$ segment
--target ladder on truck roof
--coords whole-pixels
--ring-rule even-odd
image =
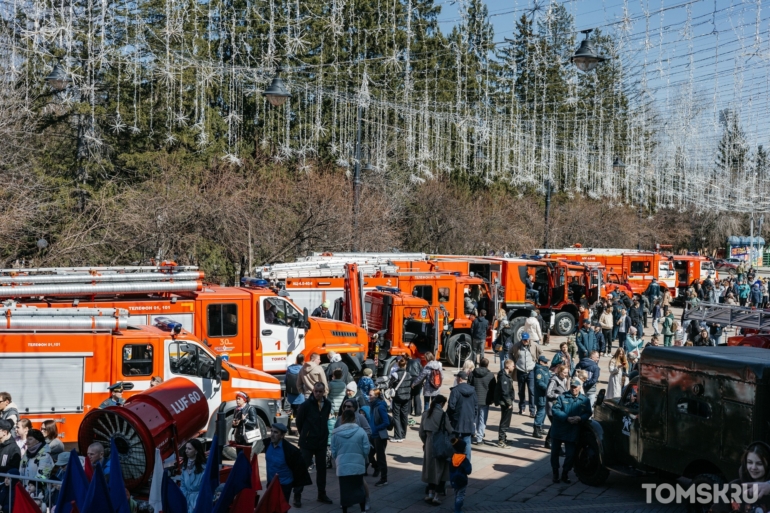
[[[126,329],[128,325],[129,310],[117,308],[44,308],[13,305],[0,307],[0,332],[12,330],[76,330],[97,331]]]
[[[410,253],[388,252],[376,253],[378,252],[342,252],[338,253],[330,252],[315,252],[311,255],[303,258],[299,258],[298,261],[322,261],[325,259],[365,259],[369,260],[374,259],[380,260],[385,259],[390,261],[397,260],[427,260],[429,256],[425,253]]]
[[[381,262],[364,261],[360,262],[353,259],[340,259],[326,262],[315,262],[311,261],[276,264],[272,266],[266,266],[256,269],[257,277],[267,280],[280,281],[293,278],[325,278],[344,277],[346,264],[357,264],[359,271],[366,275],[370,275],[380,272],[385,274],[398,272],[398,267],[386,261]]]
[[[202,290],[204,275],[197,267],[187,266],[161,265],[157,266],[103,267],[20,268],[0,269],[0,298],[96,296],[101,295],[162,293],[194,291]]]
[[[701,321],[709,323],[716,323],[726,326],[761,330],[766,329],[770,329],[770,311],[733,305],[706,303],[700,303],[699,305],[685,312],[684,319]]]
[[[613,256],[627,254],[638,254],[643,253],[650,254],[650,251],[642,251],[631,249],[605,248],[554,248],[542,249],[535,249],[534,251],[536,255],[558,254],[571,255],[569,254],[580,255],[593,254],[605,256],[609,255]]]

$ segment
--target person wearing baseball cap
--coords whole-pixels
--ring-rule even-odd
[[[570,383],[570,390],[558,397],[552,408],[553,416],[553,423],[551,431],[552,442],[551,447],[551,463],[554,483],[562,482],[571,483],[568,473],[573,467],[576,445],[580,434],[581,424],[589,419],[592,413],[589,400],[582,392],[582,383],[580,379],[574,378]],[[564,444],[566,454],[560,479],[559,472],[559,458],[562,444]]]
[[[0,473],[7,473],[8,469],[15,468],[18,470],[21,460],[21,451],[12,436],[14,425],[12,421],[7,419],[0,419]]]
[[[535,365],[542,353],[540,345],[536,342],[531,340],[527,332],[522,332],[520,341],[514,344],[510,351],[510,356],[515,364],[515,380],[518,384],[519,414],[523,415],[528,404],[530,416],[534,418],[536,415],[533,391],[535,386]]]

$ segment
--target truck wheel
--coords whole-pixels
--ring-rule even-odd
[[[526,317],[516,317],[510,321],[511,327],[513,328],[514,336],[514,344],[520,341],[524,326],[526,322]]]
[[[473,352],[470,335],[466,334],[458,334],[449,339],[447,350],[447,359],[450,364],[456,366],[457,368],[461,368],[466,360],[473,358]]]
[[[716,474],[699,474],[692,480],[692,486],[696,487],[700,484],[704,483],[710,486],[714,484],[724,484],[724,479],[720,476]],[[694,504],[690,503],[686,505],[688,513],[706,513],[710,511],[713,505],[714,504]]]
[[[609,475],[609,470],[602,465],[598,443],[594,436],[588,434],[581,437],[576,449],[575,460],[575,472],[579,479],[582,483],[591,486],[601,486],[606,480]]]
[[[252,446],[252,453],[255,454],[261,453],[264,447],[264,442],[268,437],[266,424],[258,414],[257,419],[257,425],[262,436],[260,440],[256,441]],[[223,446],[222,454],[223,460],[229,460],[234,461],[237,456],[236,449],[227,445]],[[227,430],[226,443],[234,440],[234,433],[232,423],[234,414],[229,414],[226,421]]]
[[[574,316],[567,312],[561,312],[555,316],[554,322],[553,333],[558,336],[566,336],[571,335],[575,331],[576,325],[576,321]]]

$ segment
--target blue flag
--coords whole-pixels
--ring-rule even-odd
[[[56,505],[56,511],[60,513],[71,513],[72,509],[72,501],[82,507],[89,487],[89,483],[79,458],[76,450],[72,449],[69,460],[67,465],[58,499]]]
[[[227,513],[237,494],[244,489],[251,488],[251,467],[244,453],[242,451],[237,457],[226,482],[221,495],[214,508],[214,513]]]
[[[83,504],[80,508],[80,513],[115,513],[111,503],[109,490],[104,475],[101,464],[97,464],[94,469],[94,473]]]
[[[188,513],[188,507],[186,499],[179,488],[169,476],[168,472],[164,472],[162,484],[162,508],[163,513]]]
[[[109,465],[110,471],[109,494],[115,513],[130,513],[130,506],[126,495],[120,460],[120,456],[116,444],[114,436],[110,444],[110,452]]]
[[[201,483],[201,485],[193,513],[211,513],[213,508],[213,494],[219,482],[219,461],[217,443],[217,437],[214,436]]]

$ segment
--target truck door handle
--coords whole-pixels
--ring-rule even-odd
[[[272,334],[272,331],[270,330],[262,330],[262,335],[267,336],[268,336]]]

